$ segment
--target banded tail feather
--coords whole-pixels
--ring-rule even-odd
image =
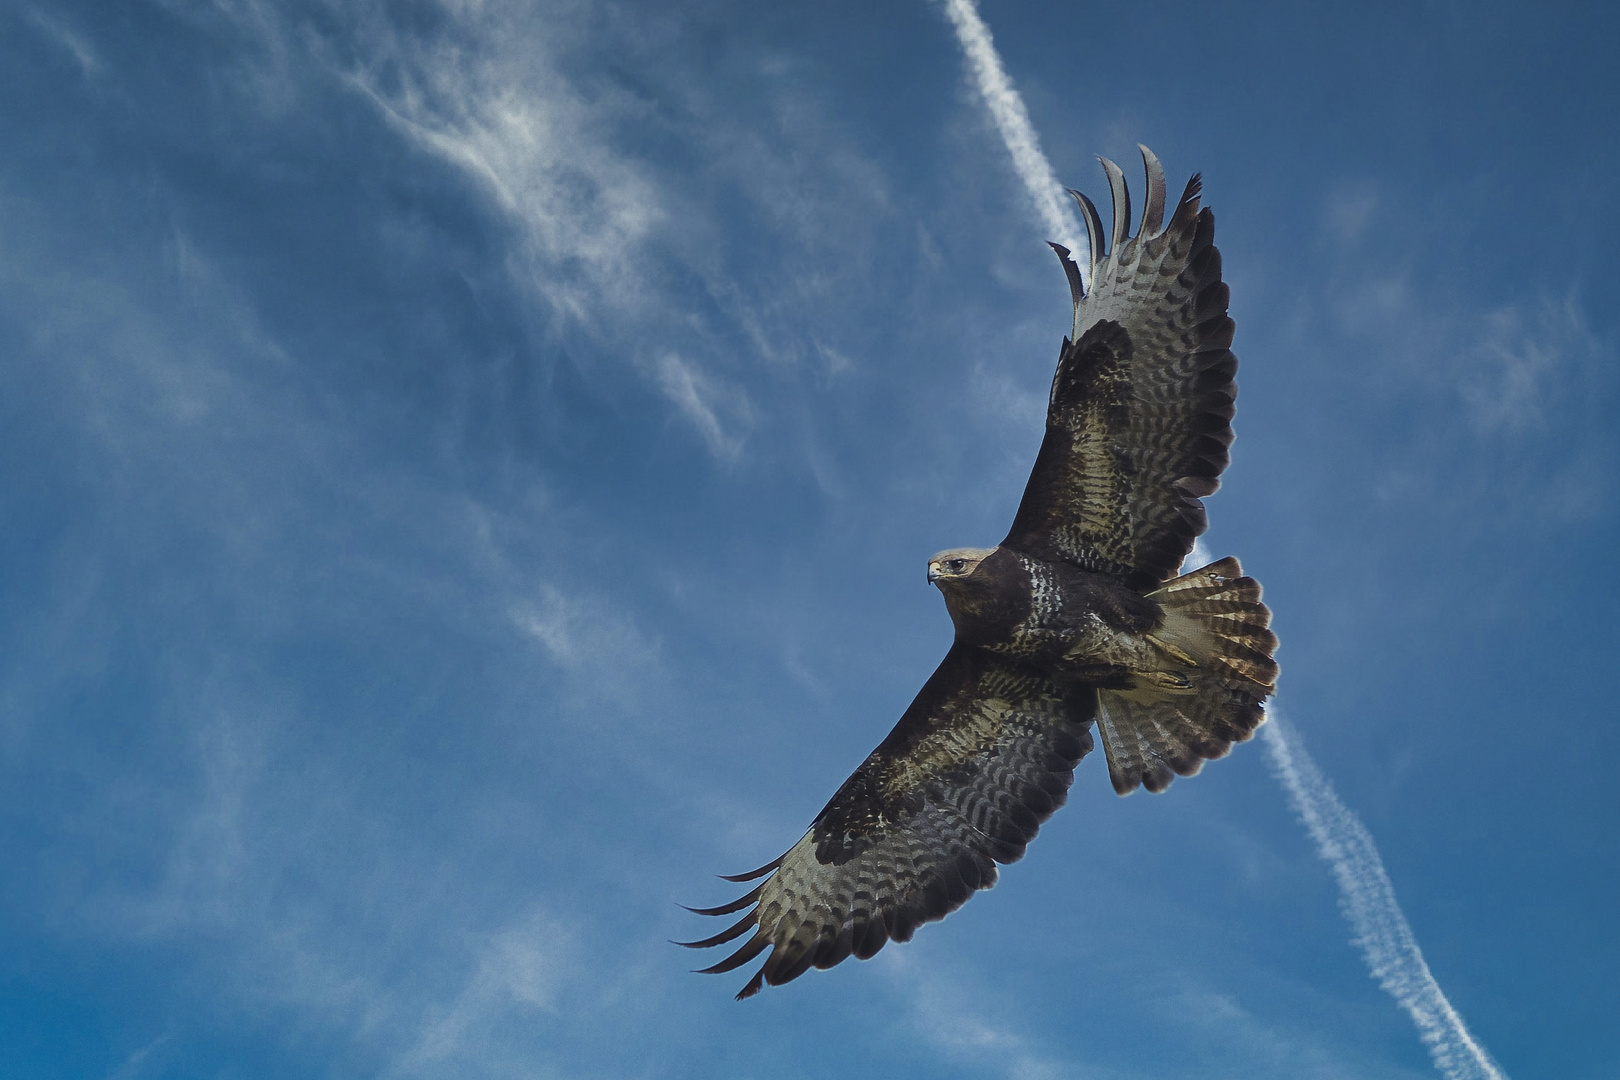
[[[1164,607],[1164,623],[1149,635],[1164,657],[1167,672],[1156,672],[1129,690],[1099,690],[1098,722],[1115,791],[1124,796],[1142,785],[1155,794],[1168,787],[1175,775],[1194,776],[1206,761],[1224,756],[1234,743],[1249,739],[1265,718],[1262,703],[1274,692],[1278,671],[1273,655],[1278,642],[1270,627],[1271,613],[1261,600],[1261,584],[1243,574],[1237,558],[1227,558],[1174,579],[1147,595]]]

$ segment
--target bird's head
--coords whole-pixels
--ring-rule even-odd
[[[928,563],[928,581],[946,592],[973,575],[983,561],[997,549],[993,548],[959,548],[943,551],[931,557]]]

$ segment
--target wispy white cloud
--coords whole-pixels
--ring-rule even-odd
[[[26,13],[29,22],[49,38],[68,52],[87,78],[100,74],[103,65],[97,54],[86,39],[61,21],[46,14],[37,7],[29,7]]]
[[[634,160],[615,151],[606,133],[615,116],[611,100],[586,100],[576,86],[558,71],[546,49],[567,31],[567,19],[551,11],[543,34],[536,32],[536,13],[521,5],[497,4],[448,6],[449,30],[429,37],[400,33],[387,18],[373,19],[355,42],[364,51],[342,70],[343,76],[410,143],[467,175],[484,189],[501,212],[517,225],[523,241],[514,274],[528,285],[535,298],[592,326],[605,316],[630,312],[647,299],[647,284],[637,262],[641,248],[667,213],[657,188]]]
[[[615,610],[602,600],[569,594],[549,583],[538,586],[534,598],[513,602],[510,611],[512,621],[521,632],[539,643],[554,662],[567,670],[605,673],[610,670],[620,676],[607,684],[623,689],[622,674],[653,662],[658,649],[638,632],[632,620],[624,613]]]
[[[1449,277],[1424,270],[1424,251],[1344,243],[1333,270],[1319,286],[1302,289],[1292,310],[1291,348],[1327,359],[1329,347],[1343,351],[1329,361],[1351,375],[1365,404],[1387,401],[1395,428],[1365,449],[1376,497],[1387,504],[1474,507],[1487,503],[1518,507],[1521,520],[1562,528],[1593,520],[1612,499],[1612,471],[1602,464],[1610,450],[1602,444],[1603,425],[1593,410],[1610,390],[1615,346],[1598,331],[1573,290],[1560,296],[1539,291],[1484,310]],[[1476,514],[1458,515],[1459,529],[1491,528]],[[1328,238],[1344,240],[1331,220],[1323,229]]]
[[[718,457],[732,459],[740,452],[744,440],[738,430],[745,428],[752,415],[752,408],[745,394],[738,389],[723,385],[706,374],[694,364],[669,351],[658,360],[657,369],[660,386],[666,396],[700,432],[711,450]],[[724,411],[732,419],[729,425],[720,417]]]
[[[1321,1033],[1263,1017],[1227,985],[1211,985],[1206,975],[1185,968],[1152,973],[1156,990],[1147,1005],[1165,1031],[1180,1039],[1206,1047],[1203,1076],[1278,1076],[1298,1080],[1348,1080],[1352,1077],[1376,1076],[1381,1080],[1416,1076],[1418,1071],[1395,1068],[1385,1060],[1361,1065]]]
[[[1340,264],[1323,289],[1337,333],[1377,344],[1371,356],[1385,385],[1419,387],[1459,399],[1477,433],[1487,436],[1522,434],[1543,428],[1552,409],[1562,406],[1588,382],[1587,370],[1603,348],[1574,296],[1537,295],[1482,312],[1447,295],[1421,267],[1412,264],[1413,255],[1380,250],[1370,260],[1357,253],[1356,239],[1375,226],[1382,206],[1374,190],[1360,187],[1341,190],[1328,199],[1324,230],[1340,244]]]
[[[115,1070],[107,1075],[106,1080],[133,1080],[148,1072],[147,1064],[149,1059],[172,1039],[172,1033],[165,1033],[131,1052]]]
[[[1016,1030],[1003,1019],[992,1017],[964,978],[922,977],[913,955],[897,950],[888,950],[896,954],[884,960],[884,969],[901,988],[909,1003],[911,1023],[922,1041],[945,1059],[985,1069],[1011,1080],[1045,1080],[1081,1076],[1098,1079],[1119,1074],[1066,1061],[1045,1052],[1036,1040]]]
[[[981,17],[973,0],[945,0],[944,7],[965,55],[976,86],[991,116],[1036,212],[1051,238],[1074,251],[1084,249],[1083,231],[1042,149],[1023,101],[1006,72],[989,29]],[[1081,260],[1083,275],[1087,272],[1085,260]]]
[[[888,198],[882,174],[845,144],[828,142],[813,104],[772,78],[766,97],[780,131],[750,129],[712,119],[718,111],[697,89],[662,87],[666,107],[650,115],[645,101],[608,78],[583,83],[566,56],[582,35],[578,10],[562,6],[542,8],[498,2],[444,5],[446,22],[428,35],[377,16],[325,61],[409,143],[461,173],[514,228],[507,270],[524,295],[604,344],[600,354],[620,356],[696,427],[716,459],[734,460],[748,437],[755,410],[741,384],[755,365],[789,368],[823,355],[797,323],[828,282],[802,256],[837,248],[840,267],[866,263],[844,249],[869,242],[826,227],[829,214],[847,215],[851,201],[882,208]],[[749,208],[802,254],[801,258],[745,288],[736,282],[712,214],[666,179],[649,175],[646,158],[627,146],[628,131],[644,143],[650,130],[704,144],[704,190],[733,189],[749,200]],[[632,34],[621,43],[630,51],[647,45]]]
[[[401,1058],[396,1071],[406,1074],[431,1073],[487,1043],[493,1027],[522,1014],[556,1014],[570,974],[579,967],[572,948],[578,930],[558,920],[547,911],[536,908],[489,938],[478,951],[476,965],[450,1006],[427,1020],[419,1041]]]
[[[1164,1074],[1154,1060],[1128,1060],[1116,1063],[1081,1059],[1057,1051],[1039,1032],[1022,1023],[1005,1000],[975,985],[972,972],[933,968],[925,973],[914,953],[895,949],[883,964],[883,970],[904,996],[916,1036],[942,1059],[1011,1080],[1050,1080],[1079,1077],[1088,1080],[1142,1080]],[[1133,990],[1173,1054],[1187,1044],[1208,1046],[1202,1062],[1205,1076],[1286,1076],[1302,1080],[1333,1080],[1374,1074],[1372,1069],[1348,1063],[1313,1032],[1279,1024],[1258,1014],[1227,989],[1212,987],[1197,974],[1176,968],[1145,973]],[[1404,1070],[1392,1073],[1386,1066],[1379,1076],[1411,1075]]]
[[[1569,298],[1560,303],[1546,298],[1529,312],[1514,305],[1487,314],[1472,354],[1463,360],[1473,368],[1461,383],[1461,391],[1477,427],[1484,432],[1515,431],[1543,425],[1549,405],[1550,384],[1560,381],[1571,363],[1583,361],[1599,350],[1577,305]]]
[[[1340,801],[1333,787],[1303,747],[1292,728],[1273,706],[1268,723],[1263,728],[1264,743],[1274,771],[1339,885],[1342,910],[1356,932],[1356,941],[1375,980],[1408,1012],[1440,1071],[1450,1080],[1505,1080],[1505,1075],[1470,1032],[1433,977],[1400,906],[1372,838],[1357,817]]]
[[[1377,189],[1370,184],[1363,183],[1341,186],[1329,195],[1325,208],[1325,222],[1330,233],[1342,243],[1349,244],[1358,241],[1373,223],[1380,204]]]
[[[129,897],[130,912],[138,912],[146,933],[167,933],[228,925],[236,916],[250,856],[243,826],[249,793],[262,766],[262,751],[252,731],[255,725],[238,715],[243,703],[231,700],[230,690],[206,685],[190,704],[198,723],[190,732],[192,761],[200,774],[194,798],[169,851],[164,876],[154,891]]]

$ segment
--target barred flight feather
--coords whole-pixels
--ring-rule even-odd
[[[921,924],[944,917],[976,891],[995,885],[998,865],[1018,861],[1044,821],[1065,801],[1076,763],[1092,748],[1089,726],[1095,711],[1095,692],[1064,687],[1045,674],[975,649],[955,646],[890,734],[838,791],[797,844],[762,871],[770,876],[742,899],[699,912],[721,916],[753,905],[740,924],[688,947],[700,948],[727,943],[756,928],[740,949],[705,973],[730,971],[770,949],[769,957],[739,996],[794,979],[811,967],[828,968],[851,955],[869,959],[889,941],[907,941]]]
[[[1106,254],[1102,219],[1088,199],[1076,191],[1090,237],[1090,292],[1085,292],[1067,249],[1055,247],[1070,284],[1074,308],[1074,327],[1061,352],[1049,406],[1047,434],[1005,546],[1045,559],[1059,559],[1120,578],[1133,588],[1150,588],[1170,577],[1207,525],[1201,498],[1214,492],[1229,461],[1236,361],[1229,350],[1233,332],[1219,253],[1213,244],[1213,215],[1198,207],[1200,182],[1192,178],[1167,227],[1159,230],[1165,204],[1163,172],[1156,158],[1143,146],[1147,193],[1138,235],[1129,237],[1130,197],[1122,169],[1103,159],[1115,203]]]

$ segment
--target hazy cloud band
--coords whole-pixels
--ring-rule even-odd
[[[990,32],[972,0],[945,0],[944,8],[961,45],[978,90],[1012,159],[1013,165],[1051,238],[1073,250],[1084,250],[1083,233],[1050,164],[1043,152],[1023,101],[1005,71]]]
[[[1339,799],[1331,784],[1304,749],[1288,723],[1273,711],[1261,732],[1274,771],[1339,885],[1342,910],[1356,933],[1356,940],[1373,977],[1411,1015],[1439,1070],[1450,1080],[1506,1080],[1505,1075],[1469,1031],[1434,979],[1399,904],[1372,837],[1359,820]]]

